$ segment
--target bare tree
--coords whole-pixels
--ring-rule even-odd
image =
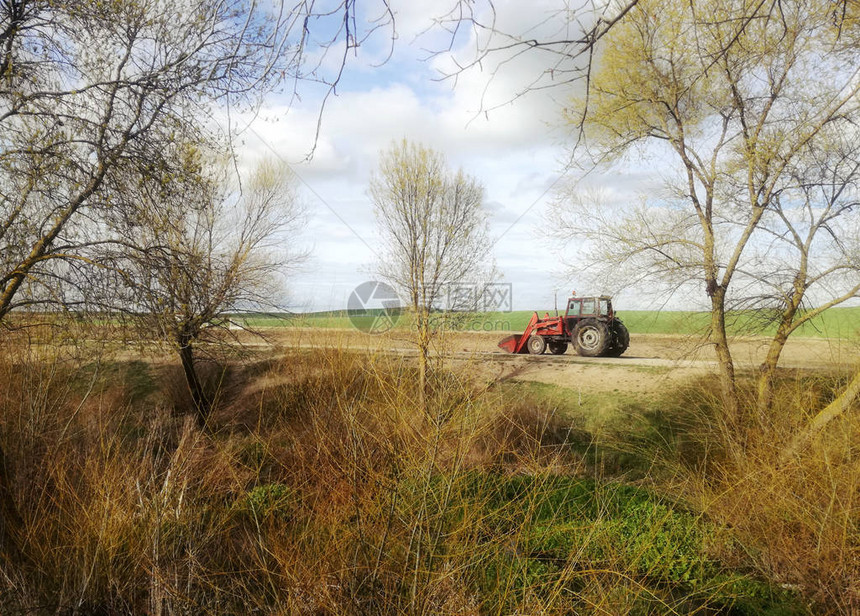
[[[758,387],[758,408],[762,417],[768,412],[772,403],[774,379],[781,353],[790,335],[803,325],[812,321],[828,309],[860,296],[860,160],[860,148],[856,131],[840,127],[838,134],[832,132],[804,152],[790,168],[788,182],[776,192],[770,209],[763,218],[760,231],[763,238],[750,247],[751,258],[744,259],[748,264],[740,274],[742,279],[753,281],[751,287],[761,289],[760,297],[749,291],[740,299],[742,308],[751,308],[770,316],[776,325],[776,331],[770,342],[767,355],[760,368]]]
[[[554,8],[530,10],[528,24],[516,19],[514,29],[505,27],[506,8],[498,8],[493,0],[458,0],[449,12],[436,19],[439,28],[449,33],[449,47],[434,52],[433,56],[450,58],[449,68],[443,71],[443,77],[455,82],[466,72],[477,70],[488,73],[489,79],[482,96],[479,113],[490,112],[532,92],[550,89],[560,89],[568,93],[572,87],[582,87],[587,90],[600,41],[636,6],[638,0],[588,0],[573,6],[568,2],[559,1]],[[528,62],[536,71],[526,73],[510,99],[488,100],[487,95],[493,80],[502,75],[509,77],[518,62]],[[466,35],[470,37],[470,45],[466,51],[456,48]]]
[[[109,186],[115,174],[168,172],[172,161],[162,156],[166,145],[177,139],[198,139],[193,133],[209,122],[217,106],[253,105],[262,94],[290,79],[297,94],[299,85],[316,83],[330,93],[337,86],[350,55],[378,28],[393,30],[393,16],[385,0],[379,0],[379,20],[368,8],[369,23],[357,17],[356,3],[346,0],[331,3],[278,1],[262,3],[239,0],[194,0],[176,3],[160,0],[97,2],[42,0],[11,0],[0,3],[0,129],[4,134],[0,156],[0,322],[14,308],[41,303],[45,297],[29,293],[57,260],[75,260],[81,243],[79,225],[98,218],[114,207]],[[333,63],[330,54],[340,55]]]
[[[126,182],[129,174],[136,174],[142,182],[169,177],[182,171],[166,153],[175,140],[197,140],[217,109],[253,106],[262,93],[291,79],[297,95],[299,84],[315,82],[329,94],[337,86],[346,63],[359,45],[378,28],[393,30],[394,22],[386,0],[378,0],[377,16],[369,9],[367,23],[357,13],[357,3],[351,0],[254,2],[247,0],[113,0],[109,2],[82,2],[78,0],[5,0],[0,3],[0,221],[0,325],[7,326],[10,310],[60,303],[72,271],[80,282],[92,273],[76,266],[87,258],[83,253],[108,239],[92,233],[103,228],[105,216],[116,209],[117,186]],[[15,510],[4,465],[0,466],[0,513]],[[9,514],[0,522],[0,545],[14,542],[16,516]],[[76,302],[87,293],[73,292]]]
[[[616,254],[647,255],[658,271],[696,271],[711,307],[711,338],[719,363],[725,406],[731,418],[738,414],[735,372],[726,332],[726,315],[731,299],[730,291],[739,287],[754,238],[773,216],[784,224],[780,195],[793,186],[806,158],[839,130],[852,135],[858,112],[857,56],[845,32],[834,24],[830,3],[813,0],[764,13],[741,3],[724,3],[703,16],[693,3],[654,3],[641,0],[604,40],[606,46],[587,93],[569,113],[573,123],[584,117],[585,136],[600,162],[615,160],[636,145],[647,143],[660,161],[673,160],[673,201],[678,209],[666,215],[672,226],[660,227],[659,218],[636,215],[645,226],[636,226],[635,217],[611,226],[628,238],[615,249]],[[830,214],[850,211],[836,203]],[[789,310],[785,313],[791,322],[795,315]],[[813,221],[813,229],[825,228]]]
[[[378,269],[381,275],[403,293],[412,312],[419,357],[420,393],[426,397],[431,342],[439,330],[437,320],[449,285],[466,282],[477,282],[489,273],[487,266],[491,246],[487,232],[487,221],[483,203],[483,188],[477,180],[461,171],[450,171],[442,154],[404,139],[381,153],[378,174],[371,179],[370,190],[385,251]]]
[[[229,165],[207,161],[196,148],[185,148],[183,153],[185,174],[165,185],[152,182],[133,194],[143,206],[136,217],[124,219],[118,234],[123,237],[114,254],[103,255],[99,260],[102,271],[119,273],[117,282],[125,285],[124,297],[116,285],[108,285],[112,299],[104,302],[133,315],[145,336],[166,342],[178,353],[199,424],[205,427],[213,401],[199,375],[195,344],[216,345],[231,333],[231,314],[273,308],[284,293],[280,278],[301,261],[304,254],[296,250],[294,237],[303,213],[297,201],[292,174],[286,166],[266,161],[259,165],[238,193],[236,182],[228,182]]]

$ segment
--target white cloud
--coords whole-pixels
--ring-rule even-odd
[[[366,193],[368,180],[381,150],[404,136],[445,153],[450,163],[478,177],[485,185],[492,233],[501,238],[496,247],[496,260],[506,279],[514,284],[514,309],[551,308],[554,288],[571,286],[555,273],[555,259],[546,245],[544,211],[563,168],[565,132],[559,121],[559,100],[573,90],[541,91],[516,99],[516,94],[546,67],[546,57],[527,53],[494,73],[491,63],[460,73],[455,89],[452,81],[431,81],[450,65],[443,55],[421,63],[422,47],[437,48],[448,41],[439,29],[419,37],[440,10],[438,1],[395,0],[391,5],[397,14],[397,39],[394,57],[380,69],[371,66],[387,53],[384,31],[351,66],[338,95],[329,98],[311,162],[303,161],[316,139],[319,88],[311,90],[316,94],[288,107],[285,99],[271,98],[242,135],[242,155],[248,160],[275,154],[291,164],[304,183],[303,193],[311,215],[302,239],[313,247],[313,257],[303,272],[293,277],[293,296],[303,309],[343,308],[350,290],[371,276],[377,244],[372,205]],[[499,28],[529,28],[533,36],[558,30],[554,0],[525,3],[510,0],[496,3]],[[644,178],[608,179],[624,199]],[[461,59],[477,43],[473,31],[456,41]]]

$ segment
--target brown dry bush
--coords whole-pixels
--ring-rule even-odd
[[[267,479],[294,486],[300,516],[307,525],[300,535],[269,537],[271,553],[279,555],[280,568],[297,572],[305,596],[325,597],[329,610],[340,604],[343,613],[399,613],[409,604],[426,603],[439,613],[459,613],[470,600],[457,571],[427,572],[424,561],[410,564],[409,546],[419,551],[418,545],[430,544],[439,503],[422,502],[432,479],[461,465],[458,451],[474,428],[477,402],[469,384],[447,382],[433,400],[434,415],[427,415],[418,404],[416,369],[408,361],[331,351],[296,357],[289,356],[262,378],[269,387],[254,406],[244,399],[244,406],[256,410],[241,421],[243,426],[254,425],[251,457],[269,458]],[[424,512],[415,519],[415,507]],[[412,588],[420,577],[420,588]],[[313,562],[315,567],[299,564]]]
[[[169,371],[144,369],[139,363],[80,366],[30,357],[3,363],[6,386],[0,405],[0,435],[11,462],[16,500],[26,525],[22,545],[31,562],[5,575],[3,598],[6,606],[48,613],[167,613],[259,609],[287,613],[395,613],[407,602],[448,605],[468,603],[454,573],[426,574],[423,561],[412,567],[422,579],[419,590],[409,591],[407,554],[387,553],[388,545],[406,545],[415,533],[411,510],[423,487],[442,462],[442,445],[452,437],[450,417],[472,403],[463,387],[450,400],[441,395],[438,416],[426,416],[415,406],[415,369],[402,362],[329,352],[289,358],[262,369],[264,391],[225,394],[206,434],[178,414]],[[421,544],[431,543],[434,514],[426,502]],[[141,370],[152,383],[141,385]]]
[[[797,589],[824,613],[855,614],[860,610],[860,420],[856,413],[833,424],[799,454],[786,461],[783,456],[788,439],[749,442],[742,462],[723,474],[713,490],[706,493],[709,514],[731,525],[736,538],[752,548],[751,561],[768,578]]]
[[[740,422],[730,426],[722,421],[716,382],[704,378],[679,391],[667,394],[650,414],[651,428],[663,441],[656,447],[656,436],[644,448],[643,456],[658,460],[670,489],[679,493],[713,519],[726,526],[737,544],[744,546],[743,560],[738,562],[738,552],[721,554],[727,563],[753,568],[763,577],[800,593],[818,614],[856,614],[860,609],[860,412],[860,405],[829,426],[796,455],[786,456],[794,437],[819,409],[823,408],[839,391],[845,377],[838,374],[809,374],[785,371],[776,385],[774,407],[764,422],[755,412],[753,379],[743,381],[743,392],[749,414]],[[643,439],[633,441],[643,447]]]
[[[0,428],[25,532],[19,540],[28,559],[8,581],[2,598],[18,608],[50,613],[137,613],[165,605],[196,605],[200,597],[212,598],[206,578],[230,563],[221,558],[225,541],[230,540],[231,506],[247,481],[211,440],[165,408],[134,409],[129,404],[129,382],[103,374],[94,366],[75,367],[56,361],[25,359],[3,365],[8,392],[19,392],[23,397],[3,400]]]
[[[468,458],[471,467],[496,471],[534,473],[549,469],[575,476],[582,473],[587,463],[584,453],[591,445],[592,437],[580,424],[562,414],[558,409],[546,404],[516,396],[498,399],[496,404],[489,404],[480,422]]]
[[[486,395],[476,384],[442,371],[435,373],[429,415],[419,404],[416,368],[406,359],[331,351],[287,357],[263,376],[268,390],[238,401],[236,422],[249,430],[248,452],[239,456],[267,469],[267,480],[288,485],[295,491],[295,513],[301,532],[266,537],[267,551],[276,556],[279,569],[292,571],[304,597],[314,597],[316,607],[346,613],[466,613],[477,610],[479,603],[467,572],[469,556],[444,546],[441,535],[465,537],[465,544],[476,539],[468,534],[469,522],[461,532],[448,519],[456,484],[472,469],[492,467],[506,472],[535,471],[557,462],[570,429],[551,409],[538,409],[523,402],[508,409],[509,400]]]
[[[594,612],[640,607],[642,590],[625,578],[623,560],[607,560],[589,574],[580,568],[564,573],[588,583],[574,603],[560,586],[527,587],[523,595],[488,603],[480,582],[484,567],[519,557],[516,546],[496,545],[488,514],[494,486],[510,477],[534,478],[537,491],[553,477],[582,475],[593,438],[549,403],[473,382],[463,375],[437,370],[427,407],[418,404],[416,367],[409,359],[336,350],[295,351],[278,358],[232,367],[220,379],[218,405],[205,432],[179,413],[169,371],[140,362],[106,362],[85,365],[10,355],[0,364],[0,375],[9,386],[0,392],[0,437],[10,459],[15,495],[25,521],[22,543],[30,561],[11,564],[7,560],[0,577],[0,613],[183,614],[197,613],[346,614],[481,614],[494,605],[512,605],[521,611],[564,613],[592,603]],[[769,569],[765,554],[778,554],[758,535],[765,531],[742,518],[742,507],[766,509],[767,500],[719,499],[720,490],[736,484],[742,469],[720,462],[683,466],[688,471],[687,496],[734,527],[740,540],[758,550],[753,561],[773,579],[790,581],[784,561]],[[828,511],[827,541],[834,540],[840,522],[845,533],[856,501],[826,507],[822,496],[805,504],[819,512]],[[852,555],[841,547],[806,562],[799,576],[812,576],[812,562],[843,577],[856,576],[847,565]],[[850,459],[813,471],[814,465],[801,465],[814,476],[816,493],[831,495],[848,480],[839,475],[829,491],[824,480],[838,469],[846,475]],[[800,504],[773,506],[762,518],[774,529],[801,511]],[[726,433],[700,420],[693,439],[704,438],[717,443]],[[847,588],[832,575],[828,593]],[[810,528],[825,521],[819,516],[801,520]],[[780,489],[799,493],[796,485],[785,483]],[[477,476],[486,487],[471,492]],[[797,475],[792,481],[811,481],[812,475]],[[820,605],[837,605],[821,594]]]

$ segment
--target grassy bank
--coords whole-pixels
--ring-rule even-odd
[[[778,417],[771,429],[725,430],[708,379],[653,400],[601,396],[571,397],[558,388],[506,382],[486,383],[439,371],[426,407],[417,406],[416,373],[408,359],[340,351],[306,350],[220,370],[209,365],[207,380],[220,401],[206,432],[189,419],[190,404],[177,366],[142,362],[47,360],[9,352],[0,368],[0,432],[13,494],[24,522],[18,537],[22,554],[2,560],[0,612],[37,614],[244,613],[299,614],[849,614],[855,608],[860,534],[857,524],[856,420],[843,422],[788,467],[776,465],[781,431],[804,419],[799,409],[815,409],[839,386],[838,376],[782,382]],[[745,457],[734,455],[742,441]]]

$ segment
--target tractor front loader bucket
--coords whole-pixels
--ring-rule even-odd
[[[498,347],[509,353],[516,353],[518,348],[520,347],[520,340],[522,336],[515,334],[516,335],[511,335],[504,338],[498,343]]]
[[[511,335],[501,340],[497,345],[502,349],[510,353],[527,353],[526,343],[534,331],[539,320],[537,312],[534,312],[523,334],[519,335]]]

